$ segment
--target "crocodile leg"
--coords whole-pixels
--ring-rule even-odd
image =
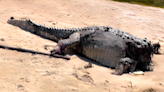
[[[137,64],[137,62],[127,57],[125,58],[120,59],[120,60],[116,68],[116,71],[113,73],[111,74],[118,75],[122,75],[124,71],[124,70],[129,69],[130,72],[133,72],[134,71]]]
[[[75,44],[79,42],[80,42],[80,38],[90,34],[96,31],[94,30],[88,30],[87,32],[83,31],[85,32],[79,32],[79,31],[74,33],[70,35],[68,39],[65,39],[59,40],[58,44],[57,44],[53,50],[51,50],[51,54],[53,55],[54,54],[64,54],[64,52],[65,48],[70,47],[75,45],[72,44]]]
[[[64,55],[64,52],[66,47],[75,43],[79,41],[80,41],[80,33],[78,32],[73,33],[72,35],[70,35],[68,39],[65,39],[59,40],[58,44],[57,44],[53,50],[51,50],[51,55],[57,57],[60,55]],[[67,58],[66,55],[65,58]]]
[[[138,63],[134,61],[134,62],[130,64],[129,71],[129,72],[133,72],[135,69],[137,64]]]
[[[59,40],[58,44],[57,44],[53,50],[51,50],[51,54],[53,55],[54,54],[64,54],[64,51],[66,47],[71,45],[79,41],[80,41],[80,33],[78,32],[76,32],[71,35],[70,36],[68,39],[65,39]]]

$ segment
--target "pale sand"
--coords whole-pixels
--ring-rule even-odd
[[[110,1],[100,0],[0,0],[0,38],[2,38],[6,41],[0,41],[0,45],[4,45],[18,47],[32,50],[45,52],[49,52],[48,50],[44,50],[43,45],[55,45],[56,43],[39,37],[30,33],[24,31],[17,27],[10,25],[6,23],[8,19],[12,16],[19,17],[17,18],[25,17],[29,18],[40,24],[44,24],[48,26],[54,26],[62,28],[83,27],[95,25],[103,26],[110,26],[130,33],[136,36],[143,38],[147,38],[152,41],[160,40],[161,43],[164,47],[164,26],[164,9],[150,7]],[[70,61],[56,58],[49,58],[48,56],[38,55],[33,55],[33,56],[29,53],[24,53],[10,50],[0,49],[0,92],[64,92],[143,92],[141,91],[148,92],[164,92],[164,72],[163,68],[164,64],[164,59],[163,55],[154,55],[153,60],[154,64],[155,64],[153,72],[145,72],[145,75],[141,75],[135,76],[128,74],[124,74],[120,76],[117,76],[110,74],[115,71],[108,68],[102,66],[96,65],[92,68],[84,69],[84,65],[88,64],[89,60],[78,55],[73,55]],[[52,24],[56,23],[56,25]],[[164,50],[163,46],[162,49]]]

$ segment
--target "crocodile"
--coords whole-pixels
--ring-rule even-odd
[[[154,46],[158,46],[153,44],[145,38],[143,39],[132,35],[126,32],[107,26],[93,26],[81,28],[60,29],[55,27],[51,28],[36,23],[29,19],[23,19],[25,18],[20,19],[16,19],[12,17],[6,22],[12,25],[17,26],[24,30],[40,36],[44,38],[58,42],[54,49],[50,51],[52,56],[53,55],[64,55],[65,50],[71,48],[78,52],[82,54],[86,57],[100,64],[111,68],[115,68],[115,72],[111,73],[117,75],[122,75],[125,71],[132,72],[136,70],[134,69],[139,69],[143,71],[152,71],[153,69],[151,65],[153,63],[152,61],[152,57],[155,51],[153,50],[157,50],[160,48]]]

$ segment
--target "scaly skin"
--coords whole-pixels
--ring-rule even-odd
[[[151,66],[150,66],[152,55],[154,51],[153,48],[156,48],[151,43],[151,42],[146,39],[142,39],[134,36],[130,34],[117,29],[112,28],[107,26],[94,26],[82,28],[72,29],[66,29],[48,28],[35,23],[30,20],[25,19],[19,20],[15,20],[12,16],[12,18],[8,20],[8,23],[38,35],[45,38],[55,41],[58,41],[58,43],[54,49],[51,52],[52,55],[58,54],[63,55],[66,48],[72,48],[80,53],[81,53],[87,57],[101,64],[109,67],[116,68],[116,71],[112,74],[120,75],[126,70],[132,72],[137,68],[143,70],[152,70]]]
[[[35,34],[47,39],[55,41],[59,41],[61,39],[65,39],[69,37],[69,36],[75,32],[82,31],[86,31],[91,30],[91,29],[104,31],[107,30],[108,27],[102,26],[95,26],[80,28],[63,29],[55,28],[56,27],[52,28],[49,28],[43,25],[42,25],[35,23],[29,19],[21,18],[23,19],[14,19],[14,17],[12,17],[6,22],[12,25],[17,26],[24,30],[28,31]]]
[[[125,58],[126,56],[126,52],[127,46],[125,41],[120,37],[118,37],[114,35],[109,32],[95,32],[93,33],[81,38],[80,41],[80,46],[78,47],[81,47],[80,53],[81,53],[87,57],[105,66],[113,68],[117,68],[116,67],[120,59],[121,58]]]

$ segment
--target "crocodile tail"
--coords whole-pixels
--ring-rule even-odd
[[[53,28],[49,28],[43,25],[40,25],[35,23],[29,19],[24,19],[26,18],[22,19],[18,19],[20,20],[14,19],[14,17],[12,17],[6,22],[12,25],[16,26],[24,30],[32,33],[47,39],[54,41],[59,41],[61,39],[65,39],[69,37],[72,33],[78,31],[78,29],[63,29]]]

